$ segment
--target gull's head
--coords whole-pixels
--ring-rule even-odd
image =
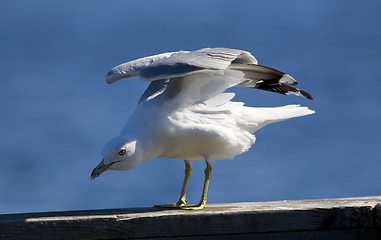
[[[140,159],[139,151],[137,151],[137,141],[129,138],[125,136],[119,136],[106,143],[102,151],[103,159],[94,169],[91,174],[91,180],[97,177],[104,172],[110,169],[113,170],[127,170],[136,167],[140,163],[139,159]]]

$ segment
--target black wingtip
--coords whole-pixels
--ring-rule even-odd
[[[244,84],[240,86],[250,87],[267,91],[274,92],[285,95],[293,94],[295,95],[302,96],[310,100],[313,100],[312,96],[306,92],[293,87],[294,86],[298,85],[298,82],[291,76],[287,74],[276,69],[260,65],[250,64],[243,64],[238,61],[235,62],[233,61],[229,68],[235,70],[243,72],[245,79],[247,79],[249,84]]]
[[[277,82],[277,81],[275,78],[273,81],[269,81],[263,82],[258,83],[254,88],[255,88],[267,91],[279,93],[285,95],[293,94],[297,95],[302,96],[310,100],[313,100],[312,96],[308,93],[302,90],[300,90],[289,85],[282,83]]]
[[[308,93],[302,90],[299,90],[301,94],[305,97],[310,100],[313,100],[312,96]]]

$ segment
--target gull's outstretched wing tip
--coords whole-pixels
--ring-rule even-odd
[[[288,74],[284,73],[280,80],[278,81],[282,83],[288,82],[287,83],[294,86],[298,85],[298,83],[293,77]]]
[[[167,52],[169,53],[164,53],[156,55],[141,58],[120,64],[120,65],[116,66],[109,71],[106,78],[106,82],[110,84],[120,80],[128,79],[133,78],[138,78],[139,71],[149,66],[155,62],[159,60],[167,58],[174,53],[172,52]]]
[[[113,70],[110,70],[107,74],[106,79],[106,83],[110,84],[115,82],[119,80]]]
[[[106,79],[106,83],[110,84],[120,80],[132,78],[137,78],[138,76],[136,72],[126,72],[118,68],[120,67],[118,66],[110,70],[107,74]]]
[[[293,94],[301,96],[306,98],[309,100],[313,100],[313,97],[308,92],[289,86],[291,90],[290,93]],[[288,74],[285,73],[281,79],[278,81],[281,83],[287,82],[289,84],[293,86],[299,85],[298,84],[298,83],[293,77]],[[283,84],[282,84],[283,86],[285,85]]]

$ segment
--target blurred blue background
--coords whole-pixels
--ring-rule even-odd
[[[252,52],[258,59],[260,64],[273,67],[290,74],[300,82],[299,87],[313,95],[314,102],[293,96],[284,96],[252,89],[236,89],[236,100],[244,101],[251,106],[277,106],[289,104],[301,104],[317,111],[315,115],[290,120],[268,126],[257,132],[257,142],[250,151],[233,159],[215,162],[209,190],[208,203],[347,197],[381,194],[380,170],[381,166],[381,74],[381,1],[203,1],[3,1],[0,8],[0,154],[0,213],[88,209],[138,207],[177,201],[183,179],[184,161],[173,159],[155,159],[127,172],[109,171],[93,181],[89,180],[91,171],[101,160],[100,152],[105,142],[117,135],[148,84],[138,80],[123,81],[106,86],[105,76],[109,69],[121,63],[141,57],[170,51],[199,49],[205,47],[225,47],[242,49]],[[199,201],[202,189],[204,161],[193,162],[193,171],[188,191],[188,199],[194,203]]]

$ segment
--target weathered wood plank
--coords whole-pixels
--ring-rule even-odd
[[[25,235],[29,239],[120,239],[143,238],[157,238],[180,239],[192,237],[202,238],[202,236],[208,236],[214,239],[233,239],[232,236],[246,236],[249,240],[253,235],[260,236],[269,235],[276,236],[301,236],[305,234],[316,236],[323,233],[327,235],[338,233],[352,235],[366,236],[373,237],[380,233],[381,223],[381,217],[379,205],[381,201],[381,196],[370,197],[335,199],[284,201],[248,203],[210,204],[203,211],[190,211],[149,208],[119,209],[58,212],[15,214],[0,215],[0,239],[25,239]]]
[[[278,240],[301,239],[312,240],[357,240],[361,239],[372,240],[380,240],[381,233],[380,229],[346,229],[342,230],[333,230],[311,231],[282,232],[260,233],[239,234],[225,235],[219,235],[197,236],[182,237],[166,238],[159,238],[161,240],[200,240],[204,239],[211,240],[249,240],[253,239],[258,240],[267,240],[271,239]],[[158,238],[148,238],[143,240],[158,240]]]

